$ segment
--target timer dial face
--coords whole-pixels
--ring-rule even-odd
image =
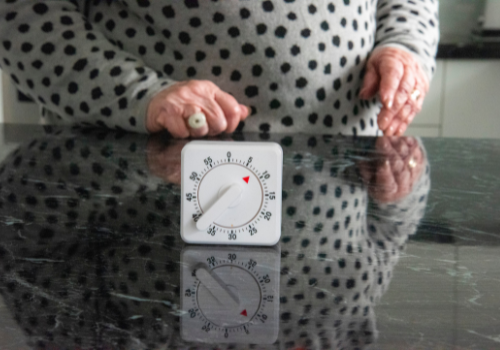
[[[281,232],[282,150],[277,143],[242,142],[221,142],[193,141],[185,146],[182,152],[182,216],[181,235],[184,241],[190,243],[264,245],[273,245],[278,242]]]
[[[181,265],[183,267],[181,284],[182,300],[181,335],[184,340],[208,343],[240,343],[271,344],[277,340],[279,321],[279,248],[255,248],[219,247],[215,248],[203,247],[188,247],[182,252]]]

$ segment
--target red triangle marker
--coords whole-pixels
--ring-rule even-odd
[[[244,316],[247,317],[247,313],[246,309],[244,310],[239,314]]]
[[[246,177],[244,177],[243,180],[248,184],[250,177],[248,176]]]

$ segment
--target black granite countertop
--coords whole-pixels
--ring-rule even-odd
[[[486,42],[466,40],[466,41],[454,43],[440,43],[438,47],[437,59],[500,59],[500,40],[497,42]]]
[[[452,38],[448,37],[441,41],[438,46],[437,59],[488,59],[500,59],[500,31],[483,31],[475,28],[469,35],[456,35]]]
[[[180,201],[186,199],[180,188],[180,152],[186,141],[171,140],[165,135],[148,136],[98,130],[12,125],[1,125],[0,130],[12,151],[0,162],[0,302],[0,349],[9,349],[463,349],[494,349],[499,347],[500,225],[499,141],[483,140],[390,138],[356,138],[321,135],[238,134],[223,139],[228,142],[260,141],[280,143],[284,151],[282,233],[280,242],[274,248],[185,245],[179,235]],[[236,307],[229,307],[213,297],[196,278],[199,265],[217,275],[236,300]]]

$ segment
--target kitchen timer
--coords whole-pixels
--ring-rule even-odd
[[[281,204],[283,155],[282,148],[277,143],[255,142],[194,141],[189,143],[183,148],[181,158],[182,167],[181,198],[181,236],[186,243],[208,244],[265,245],[273,245],[278,242],[281,234]]]

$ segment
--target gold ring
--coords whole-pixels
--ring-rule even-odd
[[[412,100],[417,101],[419,98],[421,94],[419,90],[418,89],[414,89],[410,96]]]
[[[413,169],[414,168],[415,168],[417,164],[414,158],[411,158],[408,163],[408,166]]]

